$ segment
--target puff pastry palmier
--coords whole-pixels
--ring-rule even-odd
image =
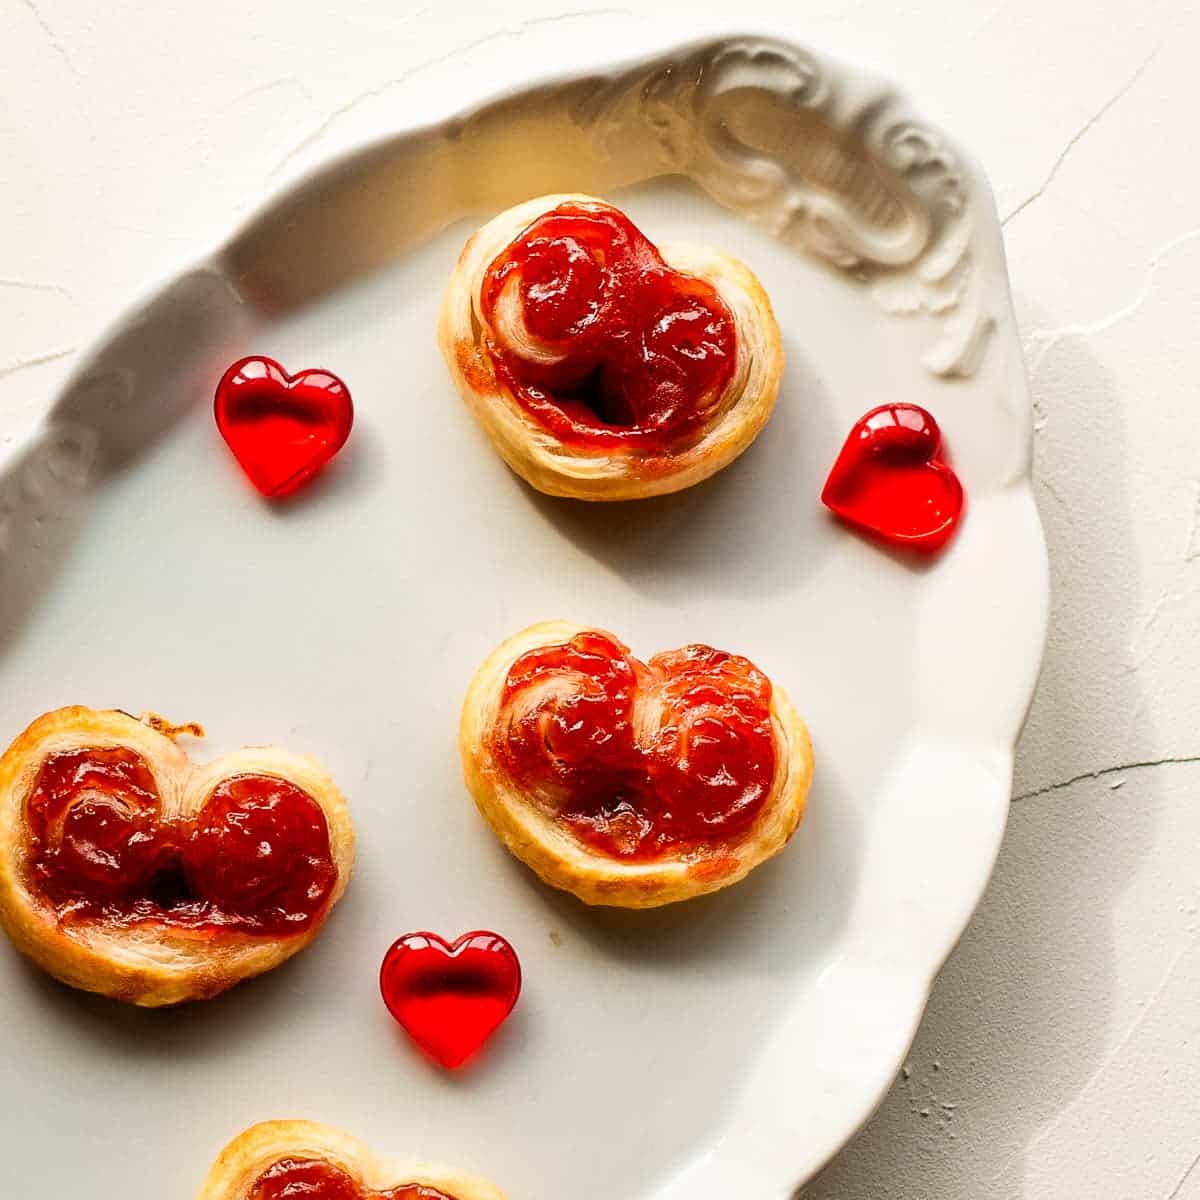
[[[467,785],[482,814],[511,851],[545,881],[591,904],[638,908],[662,905],[728,887],[785,846],[802,818],[813,770],[808,730],[783,691],[746,659],[697,644],[657,655],[643,663],[609,632],[557,620],[534,625],[501,644],[478,670],[465,698],[460,727],[460,746]]]
[[[368,1147],[349,1135],[328,1126],[305,1121],[281,1120],[257,1123],[234,1139],[214,1162],[195,1200],[505,1200],[500,1191],[491,1183],[447,1167],[405,1163],[377,1158]]]
[[[213,996],[241,980],[277,966],[313,940],[347,883],[353,864],[354,835],[345,800],[315,760],[273,747],[245,748],[203,765],[193,763],[172,736],[182,731],[203,734],[198,726],[174,727],[159,719],[75,706],[41,715],[0,757],[0,922],[16,946],[47,972],[69,985],[148,1007]]]
[[[547,494],[589,500],[628,500],[681,490],[712,475],[745,451],[771,415],[784,365],[780,335],[768,298],[753,273],[738,260],[704,247],[683,244],[655,247],[619,210],[590,196],[562,194],[532,199],[496,216],[468,239],[446,288],[438,339],[456,385],[503,460],[532,486]]]

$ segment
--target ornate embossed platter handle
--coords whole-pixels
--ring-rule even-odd
[[[709,40],[624,71],[527,90],[484,106],[463,119],[383,141],[322,170],[264,211],[225,246],[220,263],[250,302],[273,313],[289,310],[375,269],[469,213],[500,209],[537,194],[569,190],[600,194],[665,175],[686,176],[724,206],[747,216],[799,251],[818,257],[870,287],[888,312],[933,313],[943,328],[926,358],[928,369],[947,376],[972,372],[992,323],[974,279],[967,176],[941,136],[912,117],[892,89],[854,87],[810,52],[768,37]],[[289,271],[288,263],[303,255],[306,272]]]

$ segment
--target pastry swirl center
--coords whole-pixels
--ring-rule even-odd
[[[669,451],[693,441],[719,408],[736,366],[737,344],[733,316],[711,283],[671,269],[644,235],[621,212],[600,203],[569,202],[538,218],[490,264],[483,278],[480,301],[486,351],[500,381],[527,415],[564,443],[586,449],[623,446]]]
[[[493,734],[492,753],[514,782],[590,846],[623,860],[654,860],[674,851],[711,847],[746,832],[762,810],[774,782],[778,758],[770,706],[772,690],[769,680],[749,660],[701,645],[691,645],[639,662],[616,638],[589,630],[562,644],[538,648],[521,655],[508,670],[500,701],[500,717]]]
[[[63,750],[50,754],[42,764],[25,806],[29,832],[28,869],[31,885],[54,906],[62,920],[103,920],[125,924],[156,923],[179,927],[221,929],[279,937],[307,929],[326,904],[337,878],[322,807],[306,792],[281,777],[244,773],[219,781],[196,814],[165,817],[156,782],[147,762],[131,749],[118,747]]]

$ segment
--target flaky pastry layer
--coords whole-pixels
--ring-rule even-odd
[[[772,415],[784,364],[781,336],[768,298],[754,274],[741,261],[708,248],[683,243],[658,246],[660,255],[671,269],[701,278],[713,286],[732,314],[738,350],[736,369],[698,438],[679,448],[659,451],[626,446],[615,450],[567,445],[530,416],[499,382],[482,340],[481,286],[489,265],[538,218],[567,202],[603,203],[585,194],[560,194],[538,197],[502,212],[471,236],[461,252],[446,289],[439,322],[438,341],[457,388],[504,462],[533,487],[549,495],[599,501],[623,501],[679,491],[707,478],[729,464],[748,447]]]
[[[206,764],[194,764],[172,737],[165,722],[136,718],[123,712],[71,706],[39,716],[0,756],[0,923],[16,947],[48,973],[68,985],[142,1006],[159,1006],[212,997],[240,981],[275,967],[312,942],[349,880],[354,861],[354,832],[346,802],[315,759],[275,747],[244,748]],[[29,844],[26,804],[44,760],[52,754],[73,749],[126,747],[143,757],[156,782],[164,818],[196,812],[221,780],[240,774],[276,776],[294,784],[311,796],[324,812],[337,879],[324,908],[303,932],[281,937],[226,930],[190,929],[149,922],[125,925],[100,918],[63,921],[48,899],[29,886],[27,865]]]
[[[516,785],[492,751],[493,734],[502,719],[502,695],[510,667],[525,653],[544,647],[564,644],[590,627],[564,621],[548,621],[531,626],[502,643],[482,664],[468,689],[461,715],[459,740],[466,784],[482,815],[511,852],[549,885],[570,892],[588,904],[644,909],[681,901],[730,886],[785,847],[803,817],[814,764],[808,729],[781,687],[772,683],[771,712],[776,751],[776,773],[767,799],[751,828],[720,843],[686,850],[651,861],[623,861],[583,843],[568,827]]]
[[[379,1158],[368,1147],[350,1135],[326,1125],[300,1120],[276,1120],[259,1123],[239,1134],[216,1158],[195,1200],[246,1200],[254,1183],[268,1168],[285,1159],[318,1159],[342,1169],[369,1191],[385,1191],[412,1185],[435,1189],[456,1200],[505,1200],[501,1192],[490,1182],[449,1167]]]

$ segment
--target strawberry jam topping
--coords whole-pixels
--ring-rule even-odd
[[[246,1200],[455,1200],[442,1191],[422,1185],[409,1184],[382,1191],[366,1189],[347,1172],[327,1161],[314,1159],[283,1159],[268,1168],[251,1186]]]
[[[483,342],[499,379],[523,410],[562,443],[583,448],[610,449],[621,446],[670,451],[695,438],[713,413],[735,369],[737,349],[734,324],[729,310],[709,282],[671,270],[647,238],[620,211],[598,203],[568,202],[535,220],[486,270],[481,291],[481,311],[489,330]]]
[[[493,752],[515,783],[552,811],[589,846],[625,860],[652,860],[674,851],[710,846],[746,832],[761,811],[774,781],[777,757],[770,708],[771,682],[749,660],[698,644],[660,654],[643,664],[612,636],[589,630],[562,644],[531,650],[517,659],[508,672],[500,704],[504,718],[494,734]]]
[[[30,834],[29,865],[32,881],[64,918],[113,920],[122,923],[154,922],[191,928],[221,928],[276,937],[307,929],[325,905],[337,879],[324,814],[313,798],[290,782],[271,776],[247,774],[220,781],[196,815],[163,817],[156,782],[145,760],[127,748],[91,748],[56,752],[44,760],[26,806]]]

